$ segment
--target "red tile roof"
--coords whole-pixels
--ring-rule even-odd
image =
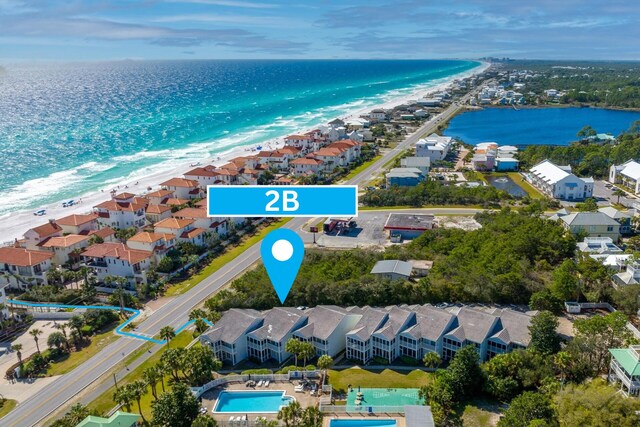
[[[121,243],[104,243],[100,244],[92,245],[80,255],[93,258],[102,258],[109,257],[118,259],[127,260],[131,264],[136,264],[151,257],[152,252],[132,249]]]
[[[87,214],[83,215],[73,214],[56,220],[57,225],[72,226],[77,226],[85,224],[96,220],[97,216],[96,214]]]
[[[61,247],[65,248],[81,242],[88,241],[89,237],[88,236],[71,234],[61,237],[52,237],[48,239],[37,246],[48,248],[51,247]]]
[[[160,214],[171,210],[172,208],[171,206],[167,205],[149,205],[146,210],[147,215],[148,214]]]
[[[154,224],[154,228],[162,228],[177,229],[181,229],[190,225],[193,224],[194,221],[190,219],[167,218]]]
[[[21,248],[9,247],[0,247],[0,264],[10,264],[8,265],[27,267],[37,265],[54,257],[50,251],[34,251]]]
[[[106,227],[99,230],[94,230],[89,232],[87,236],[92,236],[94,235],[104,239],[105,238],[110,236],[115,235],[115,230],[109,227]]]
[[[34,231],[38,236],[43,237],[49,236],[58,232],[62,232],[62,228],[54,222],[48,222],[42,225],[31,229],[30,231]]]
[[[124,192],[113,196],[112,198],[116,200],[126,200],[135,197],[135,194],[130,193],[126,192]]]
[[[197,181],[183,178],[173,178],[160,184],[162,186],[180,187],[191,188],[199,186]]]
[[[199,219],[203,218],[207,218],[207,213],[205,209],[199,208],[185,208],[172,214],[172,217],[176,218]]]
[[[296,165],[318,165],[324,163],[320,160],[311,158],[300,158],[292,161],[291,164]]]
[[[180,236],[182,238],[192,238],[197,236],[205,232],[206,232],[206,230],[201,228],[196,228],[191,230],[183,232]]]

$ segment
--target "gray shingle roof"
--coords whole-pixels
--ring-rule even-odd
[[[409,277],[412,271],[412,266],[410,262],[403,261],[397,260],[383,260],[376,263],[371,271],[371,274],[384,274],[395,273],[403,275]]]
[[[251,335],[258,339],[269,339],[275,341],[280,341],[289,333],[293,330],[295,325],[299,322],[301,318],[306,317],[303,312],[294,308],[284,307],[277,307],[266,312],[262,326],[251,333]]]
[[[608,225],[619,226],[619,223],[605,214],[601,212],[579,212],[573,213],[559,218],[568,225],[573,226]]]
[[[501,310],[496,310],[495,314],[500,316],[500,322],[502,326],[502,330],[492,336],[498,338],[506,344],[514,343],[527,347],[530,341],[529,327],[532,317],[538,312],[530,312],[524,313],[512,310],[503,309]]]
[[[367,308],[363,313],[361,318],[352,330],[347,335],[354,335],[361,339],[366,341],[381,325],[388,315],[384,310],[372,308]]]
[[[476,343],[481,343],[491,334],[498,319],[497,316],[485,312],[465,307],[457,308],[452,312],[457,315],[457,321],[458,327],[446,335],[452,336],[461,341],[467,340]]]
[[[336,306],[317,306],[306,311],[305,314],[308,318],[307,325],[297,330],[296,334],[306,338],[315,337],[326,341],[347,315],[353,315],[346,310]]]
[[[204,334],[206,338],[212,342],[222,341],[231,344],[248,332],[248,330],[255,321],[262,318],[262,314],[256,310],[248,309],[229,309],[222,317],[211,329]]]
[[[402,331],[402,327],[409,321],[412,321],[415,316],[412,312],[405,309],[393,306],[388,310],[389,316],[385,323],[373,333],[379,334],[390,340],[394,339]]]
[[[440,336],[445,332],[452,319],[454,316],[450,312],[428,305],[423,306],[418,306],[412,309],[416,312],[416,324],[405,331],[417,339],[424,338],[433,341],[437,341]]]

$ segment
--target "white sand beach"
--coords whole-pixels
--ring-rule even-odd
[[[32,211],[20,211],[10,213],[0,218],[0,243],[7,244],[22,237],[23,233],[28,229],[46,222],[46,220],[60,218],[72,214],[85,213],[91,211],[92,207],[110,198],[113,188],[118,192],[128,192],[141,195],[149,192],[148,187],[154,191],[159,188],[159,184],[173,177],[180,176],[194,167],[189,163],[182,163],[130,181],[123,177],[122,182],[110,185],[97,191],[82,195],[74,199],[81,202],[71,207],[62,207],[62,201],[40,207],[47,210],[45,216],[35,216]],[[491,65],[487,63],[481,63],[478,67],[463,73],[451,76],[439,84],[426,88],[421,89],[411,94],[394,98],[385,103],[356,110],[340,118],[347,119],[357,117],[376,108],[392,108],[412,100],[417,100],[443,90],[450,85],[453,80],[469,77],[483,72]],[[199,160],[202,165],[211,164],[218,166],[226,163],[232,158],[256,153],[249,151],[257,145],[252,143],[252,146],[236,148],[220,154],[220,156],[213,159],[207,158]],[[274,140],[265,141],[261,144],[263,150],[274,150],[284,145],[284,136]],[[301,133],[311,129],[300,129]]]

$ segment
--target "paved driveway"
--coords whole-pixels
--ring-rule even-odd
[[[615,188],[616,187],[608,188],[606,186],[608,182],[601,180],[596,180],[594,183],[594,189],[593,196],[597,200],[599,205],[609,205],[614,203],[618,203],[618,197],[612,194]],[[621,204],[627,207],[633,207],[633,204],[639,201],[636,196],[634,196],[628,193],[628,197],[620,197],[620,204]]]

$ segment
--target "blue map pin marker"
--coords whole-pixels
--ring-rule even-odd
[[[280,300],[283,304],[289,293],[297,275],[304,256],[304,245],[302,239],[294,231],[287,229],[278,229],[269,233],[263,240],[260,248],[262,260],[272,284]]]

